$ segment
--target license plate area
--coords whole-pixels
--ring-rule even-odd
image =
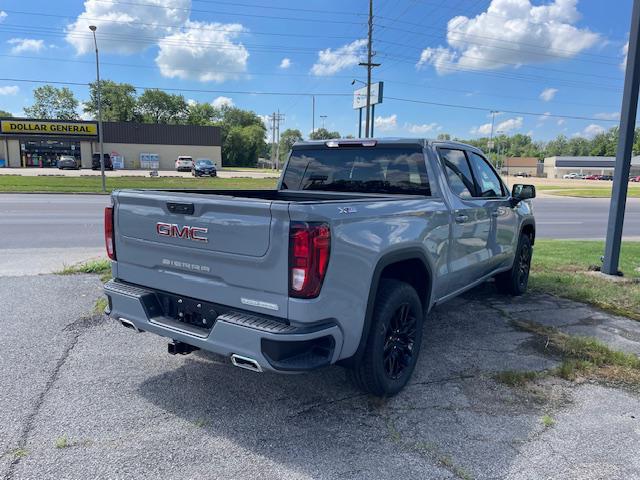
[[[158,293],[156,296],[163,317],[207,331],[211,330],[215,323],[216,319],[220,313],[216,309],[213,304],[196,300],[186,297],[172,295],[170,294]]]

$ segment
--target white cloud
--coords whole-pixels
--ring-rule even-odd
[[[497,124],[494,128],[494,135],[499,131],[506,133],[510,131],[520,129],[523,124],[523,117],[514,117],[516,118],[511,118]],[[474,126],[471,130],[471,134],[481,136],[486,136],[490,135],[491,131],[491,123],[486,123],[475,128]]]
[[[405,124],[405,129],[409,132],[413,134],[426,134],[440,129],[440,125],[434,122],[429,124],[411,124],[409,123]]]
[[[397,129],[397,114],[393,114],[387,117],[378,116],[375,118],[374,125],[375,129],[382,131],[391,131]]]
[[[539,117],[539,121],[542,122],[543,122],[550,118],[551,112],[545,112]]]
[[[85,0],[84,5],[84,11],[78,16],[76,20],[65,28],[67,42],[73,46],[78,54],[84,54],[94,50],[93,38],[89,29],[89,25],[97,26],[96,33],[101,51],[130,54],[142,51],[156,43],[158,39],[173,32],[177,32],[189,19],[191,4],[191,0],[146,0],[142,2],[131,2],[121,3],[116,0]]]
[[[14,85],[15,86],[0,86],[0,95],[16,95],[19,91],[19,87]]]
[[[601,112],[599,113],[595,113],[592,117],[602,120],[618,120],[620,117],[620,112]]]
[[[0,23],[8,16],[6,12],[0,10]]]
[[[288,69],[291,65],[292,61],[288,58],[283,58],[279,66],[279,68],[284,69]]]
[[[230,97],[220,96],[215,99],[211,103],[213,107],[217,108],[226,107],[231,107],[235,106],[233,101]]]
[[[187,21],[183,30],[170,35],[159,40],[159,52],[155,60],[163,76],[171,78],[194,79],[203,82],[222,82],[229,79],[237,78],[246,68],[249,54],[246,48],[240,43],[233,42],[245,28],[239,24],[227,24]]]
[[[449,20],[447,30],[447,46],[424,49],[417,64],[418,68],[428,64],[433,65],[439,74],[446,74],[459,69],[482,70],[505,68],[509,64],[521,65],[549,61],[549,52],[558,57],[570,58],[596,44],[602,38],[597,34],[585,28],[578,28],[573,25],[581,18],[576,6],[578,0],[555,0],[548,5],[533,6],[529,0],[492,0],[487,10],[473,18],[458,16]]]
[[[555,96],[558,91],[558,89],[554,88],[546,88],[540,93],[539,98],[544,101],[547,102],[551,101]]]
[[[565,119],[561,118],[559,120],[558,118],[557,125],[560,126],[564,125],[565,121]]]
[[[6,42],[13,46],[10,53],[15,54],[27,52],[39,52],[45,48],[44,41],[39,39],[17,38],[12,38]]]
[[[620,68],[624,71],[626,68],[627,59],[628,55],[629,42],[627,42],[623,47],[621,50],[622,56],[623,54],[623,59],[620,65]]]
[[[322,50],[318,53],[318,59],[311,69],[312,74],[318,76],[328,76],[336,74],[340,71],[358,64],[363,54],[363,50],[367,43],[367,39],[360,39],[348,44],[340,47],[334,50],[330,49]]]
[[[606,130],[602,126],[595,124],[590,124],[583,129],[583,131],[578,133],[579,136],[587,137],[588,138],[592,138],[597,135],[605,132]]]

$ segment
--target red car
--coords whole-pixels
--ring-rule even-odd
[[[601,175],[589,175],[584,178],[587,180],[599,180],[600,176]]]
[[[635,176],[637,177],[631,177],[630,180],[632,182],[640,182],[640,176]]]

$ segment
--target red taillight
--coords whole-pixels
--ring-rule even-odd
[[[319,295],[326,272],[329,259],[331,238],[329,226],[325,223],[303,222],[292,222],[290,227],[289,250],[289,296],[300,298],[314,298]]]
[[[108,257],[112,260],[116,260],[115,246],[114,239],[114,226],[113,211],[113,207],[106,207],[104,213],[104,225],[105,243]]]

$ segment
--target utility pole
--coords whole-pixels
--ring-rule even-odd
[[[500,112],[493,110],[490,111],[492,117],[491,126],[490,137],[489,146],[488,144],[489,150],[489,154],[491,153],[494,147],[493,140],[493,135],[495,119],[495,115]]]
[[[327,117],[327,115],[320,115],[319,117],[321,118],[322,123],[322,127],[324,130],[325,126],[325,120]]]
[[[278,111],[276,119],[276,135],[277,139],[276,148],[276,169],[279,169],[280,163],[280,123],[284,123],[284,114],[281,114],[278,109]]]
[[[640,0],[634,0],[632,10],[628,52],[621,112],[619,135],[614,173],[613,189],[611,198],[602,272],[609,275],[618,275],[618,269],[626,202],[628,187],[628,177],[630,169],[640,84]]]
[[[315,95],[312,95],[312,135],[315,131]]]
[[[279,147],[280,125],[281,122],[284,122],[284,114],[281,114],[278,109],[278,112],[273,112],[269,119],[271,124],[272,134],[272,142],[271,155],[272,165],[277,169],[279,166]]]
[[[373,19],[373,0],[369,0],[368,34],[367,59],[366,63],[362,62],[358,65],[367,67],[367,88],[366,109],[365,132],[365,136],[369,138],[371,115],[370,109],[371,105],[371,80],[372,68],[381,65],[378,63],[372,63],[372,58],[374,54],[372,50]]]

